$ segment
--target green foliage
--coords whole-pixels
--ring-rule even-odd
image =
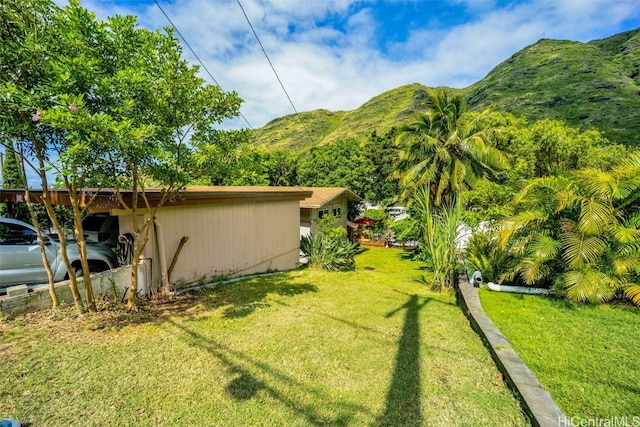
[[[368,193],[371,186],[374,167],[372,162],[365,154],[364,150],[355,139],[348,139],[312,149],[309,154],[301,159],[298,165],[297,175],[299,184],[303,186],[330,187],[346,187],[358,195],[364,195]]]
[[[200,77],[198,67],[189,65],[182,57],[182,49],[172,30],[150,31],[139,27],[134,16],[117,16],[100,20],[74,0],[66,7],[59,8],[50,2],[37,0],[11,1],[2,4],[2,13],[8,17],[0,28],[3,43],[1,57],[8,61],[0,63],[0,135],[10,141],[19,141],[26,161],[35,156],[43,188],[48,188],[45,168],[51,167],[71,196],[77,238],[83,255],[81,219],[85,208],[79,200],[79,189],[91,184],[97,187],[112,187],[120,195],[123,190],[131,190],[133,199],[130,205],[122,208],[130,209],[135,243],[133,269],[146,243],[154,211],[207,171],[205,158],[215,144],[236,146],[234,139],[243,137],[243,132],[226,132],[215,129],[221,122],[238,114],[241,100],[235,92],[225,93],[216,85],[209,85]],[[136,209],[150,206],[144,190],[150,186],[161,189],[160,197],[142,223]],[[243,180],[265,183],[267,178],[241,165],[239,174]],[[136,275],[132,276],[130,303],[135,304]]]
[[[389,227],[393,232],[396,238],[401,241],[419,241],[421,237],[419,232],[419,228],[416,223],[416,222],[408,218],[406,218],[401,220],[390,222]]]
[[[391,221],[386,211],[378,209],[368,209],[363,213],[363,217],[369,218],[375,220],[376,222],[372,227],[372,232],[378,234],[383,234],[387,232],[388,226]]]
[[[378,136],[376,132],[371,135],[364,145],[365,156],[369,158],[373,166],[370,176],[361,178],[366,181],[370,180],[371,184],[363,196],[368,201],[374,204],[388,205],[399,193],[398,179],[393,177],[398,157],[398,149],[395,143],[396,131],[393,127],[388,133],[383,136]]]
[[[347,240],[346,230],[342,227],[334,228],[335,218],[328,216],[319,221],[317,231],[315,235],[301,237],[300,250],[308,260],[308,265],[314,268],[332,271],[349,271],[355,269],[355,263],[356,245]]]
[[[427,109],[398,129],[398,144],[401,148],[397,174],[404,189],[404,196],[408,197],[417,187],[428,186],[432,206],[454,204],[458,195],[485,178],[496,178],[496,172],[508,166],[505,155],[487,140],[485,116],[468,113],[462,97],[458,95],[451,95],[444,91],[435,91],[429,94]]]
[[[491,230],[476,229],[473,233],[467,243],[465,261],[469,269],[480,271],[484,281],[490,282],[500,283],[505,274],[513,268],[515,261],[511,255],[509,249],[498,244],[497,238]]]
[[[610,300],[620,292],[636,304],[640,305],[640,286],[638,281],[640,269],[640,222],[636,211],[627,208],[637,202],[640,191],[640,152],[635,152],[623,160],[614,168],[607,172],[596,169],[586,169],[566,175],[534,179],[525,187],[519,197],[523,207],[520,212],[502,223],[501,242],[518,249],[520,277],[528,284],[539,283],[554,283],[558,291],[575,301],[600,302]]]
[[[298,185],[297,172],[297,158],[294,154],[284,151],[279,150],[275,151],[264,152],[262,161],[267,171],[270,186],[294,186]]]
[[[238,135],[231,144],[226,144],[227,140],[222,144],[212,144],[205,147],[197,154],[199,163],[205,170],[199,181],[206,185],[268,185],[270,180],[263,164],[264,153],[259,149],[242,141],[246,135]]]
[[[420,241],[424,259],[432,269],[436,286],[442,290],[453,287],[456,283],[458,266],[457,255],[457,249],[460,237],[460,227],[462,223],[463,205],[460,199],[453,205],[442,207],[432,207],[431,202],[432,198],[428,188],[420,187],[415,193],[412,203],[413,208],[412,217],[420,231]]]

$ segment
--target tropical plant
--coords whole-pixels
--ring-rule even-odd
[[[497,237],[492,229],[484,229],[480,227],[472,233],[467,243],[465,250],[466,257],[465,262],[470,269],[474,271],[480,271],[484,281],[491,282],[501,282],[504,275],[509,272],[515,260],[510,254],[509,249],[498,244]]]
[[[495,177],[498,170],[507,167],[507,159],[503,153],[487,141],[484,120],[486,113],[478,114],[466,112],[466,105],[460,95],[451,95],[444,91],[434,91],[429,94],[427,111],[417,114],[414,120],[400,127],[398,131],[397,143],[400,147],[399,162],[396,174],[405,190],[403,195],[405,198],[418,187],[429,186],[430,206],[445,204],[453,205],[458,194],[462,191],[474,186],[476,182],[487,177]]]
[[[355,263],[356,245],[347,240],[346,230],[342,227],[334,228],[335,218],[330,215],[321,219],[318,224],[318,228],[316,233],[309,236],[302,236],[300,244],[300,249],[306,258],[310,267],[332,271],[349,271],[355,269]]]
[[[420,241],[424,256],[423,260],[432,268],[436,286],[442,290],[452,287],[456,284],[456,274],[458,269],[457,248],[459,246],[462,221],[463,205],[459,198],[454,205],[441,208],[435,208],[431,206],[431,196],[429,187],[421,187],[416,191],[412,204],[413,209],[412,218],[420,231],[421,237]]]
[[[640,197],[640,152],[635,152],[620,162],[618,166],[607,172],[596,169],[587,169],[564,176],[539,178],[530,182],[519,195],[518,200],[527,208],[502,223],[500,242],[518,249],[520,260],[517,272],[526,284],[539,283],[554,284],[557,291],[565,293],[568,298],[575,301],[599,302],[609,300],[621,292],[635,304],[640,305],[640,215],[637,210],[637,204]]]

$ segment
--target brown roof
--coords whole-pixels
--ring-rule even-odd
[[[319,208],[333,200],[344,194],[347,198],[347,200],[357,202],[361,201],[362,199],[350,190],[340,187],[299,187],[303,190],[312,192],[312,195],[301,201],[299,206],[306,208]]]
[[[181,205],[208,204],[214,201],[241,201],[253,199],[264,200],[301,200],[312,195],[311,191],[298,187],[235,186],[192,186],[179,193],[164,206]],[[81,189],[80,193],[82,198],[87,202],[93,195],[97,195],[89,210],[93,212],[122,208],[116,197],[114,189]],[[0,189],[0,202],[7,202],[24,201],[24,189]],[[54,204],[63,205],[70,205],[69,191],[61,189],[50,189],[49,193]],[[144,189],[151,204],[157,203],[161,195],[161,189]],[[36,190],[30,189],[31,200],[35,203],[41,203],[42,190]],[[133,192],[128,190],[121,191],[126,204],[131,202]],[[139,204],[144,203],[140,199]]]

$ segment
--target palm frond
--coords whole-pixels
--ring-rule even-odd
[[[532,180],[516,195],[515,200],[516,203],[520,203],[524,199],[531,196],[534,191],[543,189],[550,190],[551,193],[555,195],[560,193],[565,194],[564,198],[566,199],[568,194],[572,193],[575,186],[572,180],[561,176],[551,176],[547,177],[539,178]]]
[[[630,299],[635,305],[640,306],[640,284],[634,283],[625,283],[622,287],[624,293],[626,297]]]
[[[598,237],[586,237],[579,234],[565,231],[562,236],[562,242],[564,249],[562,256],[563,260],[572,268],[578,268],[585,265],[595,264],[603,253],[607,246],[605,241]]]
[[[617,257],[612,260],[612,269],[615,275],[622,277],[629,274],[630,272],[634,272],[639,266],[640,257],[637,253],[635,256],[629,256]]]
[[[629,228],[621,226],[619,227],[615,227],[612,234],[617,241],[624,244],[640,242],[640,229],[634,228]]]
[[[562,249],[562,243],[545,234],[537,233],[534,238],[529,247],[529,256],[540,261],[545,261],[553,259],[558,256]]]
[[[562,275],[562,283],[567,292],[567,296],[570,300],[578,302],[584,302],[599,303],[610,299],[615,293],[616,287],[612,286],[612,282],[607,275],[595,269],[589,269],[581,271],[577,270],[568,271]]]
[[[500,222],[497,227],[497,232],[498,242],[500,246],[505,246],[506,244],[511,238],[513,234],[525,227],[531,223],[543,222],[547,219],[546,215],[540,211],[525,211]]]
[[[599,233],[612,221],[613,215],[613,210],[611,206],[603,202],[592,197],[583,199],[580,204],[580,215],[578,225],[578,227],[582,233],[594,235]]]
[[[544,278],[549,274],[549,270],[545,264],[539,260],[534,259],[530,258],[526,258],[521,261],[520,266],[520,275],[524,282],[529,285],[533,285],[535,282],[540,280]]]

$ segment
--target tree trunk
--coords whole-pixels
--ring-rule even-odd
[[[25,201],[36,231],[42,259],[48,279],[48,289],[52,304],[52,308],[57,308],[59,305],[59,301],[55,289],[54,275],[46,255],[45,242],[37,216],[33,209],[28,188],[29,187],[25,187]]]
[[[138,279],[138,274],[139,258],[135,256],[136,250],[134,249],[134,256],[132,257],[131,268],[131,283],[129,289],[129,294],[127,306],[130,308],[134,308],[137,307],[138,301],[137,297]],[[134,247],[135,249],[136,244],[134,239]]]
[[[64,235],[64,231],[58,221],[50,199],[48,188],[48,183],[46,175],[45,156],[43,152],[43,148],[38,140],[32,136],[32,141],[35,148],[35,153],[38,160],[38,174],[40,178],[42,187],[42,201],[46,209],[48,215],[58,235],[60,244],[60,251],[61,257],[69,275],[69,286],[73,296],[75,306],[79,313],[83,312],[82,302],[78,288],[75,274],[68,258],[66,239]]]
[[[78,196],[76,192],[76,194],[71,195],[74,220],[74,232],[80,256],[81,266],[83,274],[83,280],[85,291],[85,303],[88,310],[95,313],[97,310],[93,291],[92,287],[91,274],[86,255],[86,240],[85,240],[81,224],[82,220],[82,214],[78,205],[79,201],[77,200]]]

